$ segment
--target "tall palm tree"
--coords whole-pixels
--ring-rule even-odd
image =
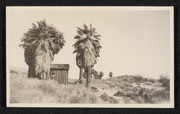
[[[91,78],[91,70],[97,62],[97,58],[101,55],[99,55],[101,46],[99,42],[100,41],[99,37],[101,37],[95,30],[95,29],[90,23],[90,27],[88,28],[84,23],[83,28],[84,29],[77,27],[77,33],[79,34],[74,37],[77,40],[73,46],[74,46],[75,50],[73,53],[76,53],[76,61],[77,65],[80,69],[79,83],[80,81],[81,83],[83,76],[83,71],[82,71],[84,68],[86,75],[87,73],[87,78],[86,87],[88,87],[90,86]]]
[[[29,66],[28,75],[28,77],[36,77],[42,79],[46,78],[49,76],[50,70],[50,65],[54,58],[54,55],[58,53],[63,47],[65,42],[63,35],[63,33],[59,31],[54,27],[51,25],[47,25],[45,20],[41,21],[38,21],[37,24],[32,23],[33,27],[31,28],[26,32],[21,40],[21,44],[19,46],[24,48],[25,49],[24,53],[25,59],[26,64]]]

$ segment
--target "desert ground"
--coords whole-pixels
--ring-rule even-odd
[[[158,79],[154,79],[144,78],[141,76],[135,75],[137,76],[131,75],[114,76],[106,79],[92,79],[91,86],[88,90],[85,86],[85,79],[83,84],[76,83],[78,79],[68,79],[68,85],[59,84],[54,80],[41,80],[33,78],[27,78],[27,69],[18,68],[12,67],[10,71],[10,102],[13,103],[73,103],[75,104],[79,103],[83,104],[87,103],[104,104],[137,104],[142,103],[146,104],[169,103],[170,96],[169,87],[169,83],[165,84],[163,80]],[[164,81],[169,82],[167,79]]]

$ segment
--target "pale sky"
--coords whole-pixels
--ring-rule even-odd
[[[145,77],[158,78],[161,73],[170,73],[170,14],[169,10],[116,10],[118,11],[112,10],[72,10],[70,9],[66,10],[46,8],[40,8],[36,9],[30,8],[18,8],[14,7],[7,9],[7,18],[6,16],[7,32],[8,62],[10,66],[20,67],[24,68],[28,68],[24,60],[24,49],[18,46],[23,35],[28,29],[32,27],[32,23],[36,23],[37,21],[45,19],[47,24],[51,24],[59,30],[63,32],[65,37],[66,43],[62,50],[55,56],[53,63],[60,64],[70,64],[69,78],[79,78],[79,70],[76,64],[75,57],[76,55],[72,53],[74,49],[72,46],[75,42],[74,37],[77,33],[77,27],[82,27],[84,23],[88,25],[91,24],[95,27],[97,31],[101,36],[101,42],[102,48],[100,53],[100,57],[97,63],[94,67],[96,70],[104,72],[104,78],[107,78],[110,71],[112,71],[114,76],[118,76],[128,74],[139,74]]]

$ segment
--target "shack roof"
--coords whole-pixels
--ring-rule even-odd
[[[51,64],[51,69],[66,70],[69,70],[69,64]]]

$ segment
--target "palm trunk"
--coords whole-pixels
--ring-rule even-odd
[[[87,80],[86,87],[89,88],[90,87],[91,77],[91,68],[90,67],[86,70],[87,72]]]
[[[31,78],[34,77],[32,78],[36,77],[35,73],[35,69],[33,67],[29,66],[28,73],[28,78]]]
[[[48,73],[47,72],[46,77],[49,81],[50,77],[50,74]]]
[[[81,83],[82,85],[83,77],[83,68],[80,68],[79,79],[79,83]]]
[[[44,72],[40,73],[40,79],[45,80],[46,78],[46,73],[43,71]]]

